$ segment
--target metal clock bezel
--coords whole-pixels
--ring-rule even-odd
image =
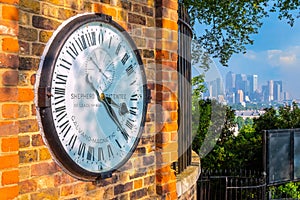
[[[149,99],[149,92],[147,88],[145,71],[141,57],[137,48],[133,40],[123,27],[122,27],[109,16],[98,13],[88,13],[86,14],[78,15],[69,19],[65,22],[56,30],[46,46],[42,57],[37,75],[35,89],[35,103],[37,110],[37,116],[43,139],[56,163],[66,172],[77,179],[88,181],[94,181],[112,176],[112,173],[121,167],[129,160],[137,146],[141,137],[146,118],[147,106]],[[143,82],[143,109],[142,118],[136,140],[133,145],[130,152],[128,152],[126,156],[117,166],[106,172],[97,173],[86,170],[77,165],[69,156],[65,151],[60,140],[53,121],[51,102],[51,83],[56,61],[65,42],[79,27],[92,22],[99,22],[109,24],[118,30],[120,34],[123,34],[133,51],[135,55],[141,70]]]

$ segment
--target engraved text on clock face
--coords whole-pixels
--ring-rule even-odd
[[[97,173],[105,172],[119,167],[120,164],[133,149],[140,131],[142,121],[145,110],[144,100],[145,98],[143,73],[136,55],[127,39],[119,30],[108,24],[100,22],[90,22],[83,25],[71,34],[65,42],[56,61],[51,84],[51,103],[54,123],[60,142],[70,158],[79,166],[85,170]]]

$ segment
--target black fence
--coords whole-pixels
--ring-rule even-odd
[[[197,184],[198,184],[197,191],[197,199],[200,200],[259,200],[263,200],[267,199],[267,194],[266,177],[260,172],[244,170],[236,171],[206,171],[202,171],[202,172]]]
[[[191,159],[192,151],[191,147],[192,141],[191,106],[191,90],[192,92],[191,83],[191,42],[193,33],[190,24],[189,17],[187,11],[181,3],[179,5],[178,36],[178,60],[177,65],[178,75],[178,101],[179,105],[178,134],[178,161],[173,163],[173,168],[179,173],[183,172],[191,163]]]
[[[261,172],[248,170],[241,170],[237,171],[227,170],[214,171],[210,170],[203,170],[198,180],[197,185],[197,199],[200,200],[283,200],[293,200],[300,199],[300,182],[293,182],[283,183],[275,185],[274,184],[270,185],[267,184],[267,179],[266,174]]]

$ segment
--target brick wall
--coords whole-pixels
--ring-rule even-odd
[[[18,153],[19,147],[18,136],[20,123],[18,119],[22,119],[31,115],[30,110],[30,104],[25,104],[27,94],[23,97],[19,97],[19,93],[25,90],[25,88],[18,87],[20,81],[19,76],[19,63],[18,26],[19,15],[17,7],[17,1],[4,1],[0,8],[1,21],[0,22],[0,99],[0,142],[1,146],[0,153],[1,186],[0,191],[1,198],[7,199],[11,199],[18,196],[19,189],[18,185],[19,179],[19,157]]]
[[[83,0],[0,0],[0,126],[0,199],[59,199],[145,199],[177,199],[175,174],[169,165],[177,159],[177,73],[177,1],[173,0],[104,0],[98,1]],[[79,181],[66,174],[53,162],[48,150],[41,137],[36,117],[34,102],[34,93],[35,75],[39,65],[40,57],[46,44],[53,32],[62,22],[70,17],[82,12],[100,12],[111,16],[127,30],[134,39],[140,51],[146,70],[148,86],[151,90],[152,100],[148,107],[147,120],[144,133],[136,151],[120,172],[114,173],[112,177],[103,180],[96,184]]]

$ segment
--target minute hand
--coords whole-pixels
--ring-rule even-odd
[[[118,127],[120,130],[125,139],[128,140],[129,135],[128,134],[121,125],[121,124],[118,119],[114,111],[108,101],[104,94],[102,92],[99,96],[99,92],[97,90],[89,80],[87,76],[86,79],[87,82],[91,87],[96,94],[99,102],[103,103],[104,106],[106,110],[110,117]]]
[[[100,101],[104,104],[104,106],[106,109],[111,118],[115,123],[118,127],[126,140],[128,140],[129,135],[128,134],[124,128],[122,126],[117,117],[117,116],[109,103],[107,99],[103,93],[101,93],[99,97],[100,97],[99,100]]]

